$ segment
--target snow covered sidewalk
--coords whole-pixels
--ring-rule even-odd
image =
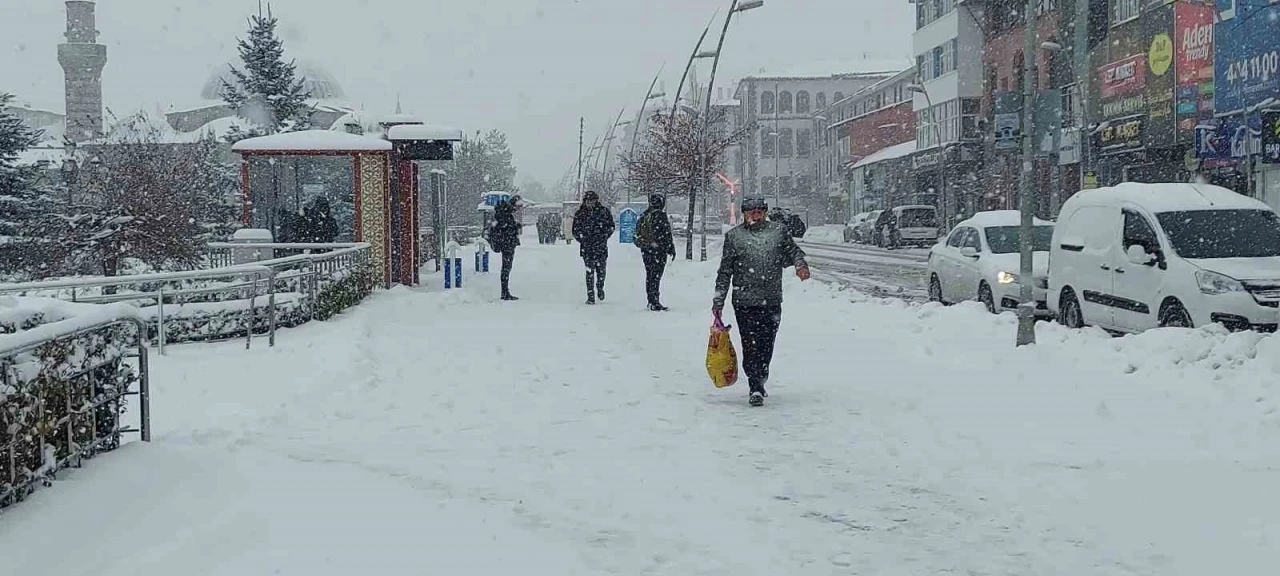
[[[245,351],[236,343],[173,347],[152,375],[155,442],[108,454],[0,518],[0,556],[12,574],[183,575],[669,574],[1124,575],[1270,574],[1280,553],[1280,395],[1280,344],[1257,335],[1165,330],[1119,339],[1042,324],[1038,347],[1013,350],[1013,318],[988,316],[976,306],[945,308],[868,299],[821,284],[787,280],[787,299],[768,405],[754,410],[745,403],[745,385],[713,390],[703,368],[714,263],[673,263],[663,298],[673,312],[645,312],[642,267],[634,248],[613,247],[606,303],[587,307],[577,246],[525,244],[518,254],[512,287],[521,302],[497,302],[496,274],[466,277],[466,289],[445,293],[436,288],[383,292],[335,320],[283,332],[277,348]]]

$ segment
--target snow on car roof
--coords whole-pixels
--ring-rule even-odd
[[[1217,209],[1257,209],[1270,210],[1267,205],[1257,200],[1222,187],[1206,184],[1176,183],[1123,183],[1115,186],[1082,191],[1069,198],[1067,203],[1091,205],[1110,205],[1120,202],[1129,202],[1155,213],[1175,211]]]
[[[997,210],[991,211],[978,212],[956,226],[967,226],[979,228],[1017,226],[1021,225],[1021,213],[1017,210]],[[1034,220],[1034,225],[1051,225],[1054,223],[1036,218]]]
[[[382,139],[328,130],[306,130],[294,132],[282,133],[243,140],[233,145],[232,150],[236,152],[301,152],[324,151],[388,151],[392,149],[392,143]]]

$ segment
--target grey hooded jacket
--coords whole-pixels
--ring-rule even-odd
[[[805,255],[784,226],[766,220],[754,226],[744,224],[730,230],[725,236],[722,260],[717,274],[714,306],[720,308],[724,306],[731,284],[734,307],[779,306],[783,300],[782,281],[783,270],[789,266],[806,267]]]

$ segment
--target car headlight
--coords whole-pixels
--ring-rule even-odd
[[[1242,283],[1228,276],[1215,272],[1204,270],[1199,270],[1195,275],[1201,292],[1208,295],[1215,295],[1233,292],[1243,292],[1245,289]]]
[[[1005,271],[998,272],[996,277],[999,284],[1010,284],[1017,283],[1019,278],[1017,274]]]

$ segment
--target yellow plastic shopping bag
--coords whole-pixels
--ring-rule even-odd
[[[711,328],[706,359],[706,364],[708,373],[716,387],[721,388],[731,386],[738,380],[738,363],[736,351],[730,336],[730,327],[724,325],[718,317]]]

